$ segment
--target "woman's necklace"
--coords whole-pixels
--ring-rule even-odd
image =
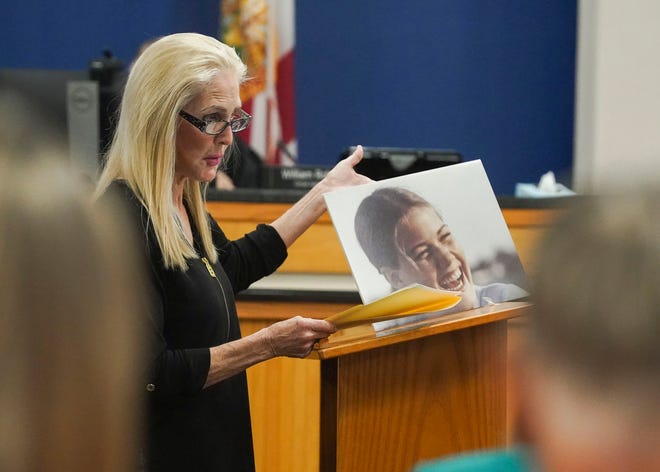
[[[217,276],[209,260],[205,256],[199,257],[206,267],[211,277],[215,279],[220,289],[222,295],[222,299],[224,304],[227,324],[227,333],[225,342],[229,342],[231,322],[227,300],[224,288]],[[184,239],[190,248],[199,256],[198,252],[187,237],[178,215],[175,212],[174,216],[176,225],[181,232]]]

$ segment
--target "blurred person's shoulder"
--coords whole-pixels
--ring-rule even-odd
[[[106,204],[118,205],[124,208],[124,210],[133,213],[142,213],[146,211],[139,199],[125,180],[118,179],[111,182],[107,188],[99,198],[99,203]]]
[[[139,203],[139,200],[126,181],[122,179],[116,179],[111,182],[100,198],[101,201],[108,199],[112,199],[119,200],[127,202],[135,202]]]
[[[149,219],[147,210],[125,180],[117,179],[112,182],[98,199],[98,203],[103,206],[109,208],[114,212],[121,212],[127,217],[132,224],[138,224],[145,229],[149,227]]]
[[[420,463],[414,468],[413,472],[527,472],[532,472],[538,470],[533,466],[528,452],[521,449],[513,449],[511,450],[497,450],[458,455],[452,457]]]

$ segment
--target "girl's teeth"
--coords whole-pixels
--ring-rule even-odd
[[[444,289],[453,291],[457,291],[463,288],[462,276],[463,276],[462,272],[460,268],[458,268],[448,276],[443,279],[440,284]]]

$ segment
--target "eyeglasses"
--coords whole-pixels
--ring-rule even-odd
[[[199,119],[189,114],[182,110],[179,113],[179,115],[202,132],[206,134],[215,136],[224,132],[229,125],[232,132],[238,132],[244,130],[249,126],[252,116],[243,110],[239,109],[236,116],[232,117],[230,120],[210,118],[210,116],[203,119]]]

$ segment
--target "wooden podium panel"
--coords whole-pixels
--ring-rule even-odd
[[[507,438],[506,393],[507,319],[522,315],[529,305],[524,303],[507,303],[429,320],[379,334],[360,328],[353,338],[348,331],[320,346],[315,355],[321,359],[321,438],[320,471],[380,471],[385,470],[408,471],[418,461],[469,450],[505,446]]]

